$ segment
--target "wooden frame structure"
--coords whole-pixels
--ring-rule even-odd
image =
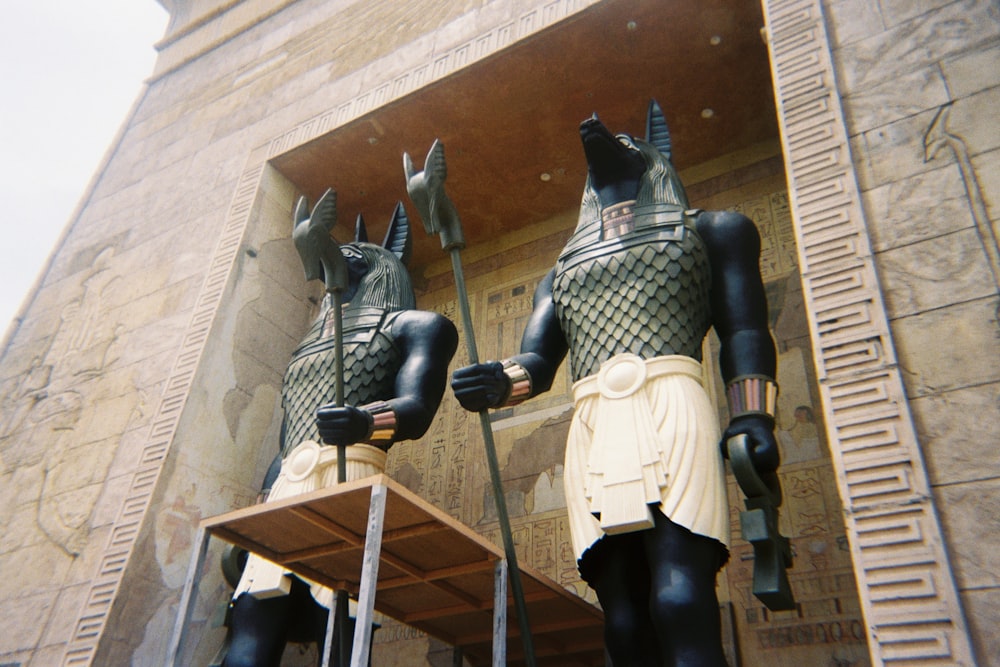
[[[462,649],[463,656],[476,665],[524,665],[523,650],[507,623],[508,595],[506,563],[502,549],[383,474],[302,495],[235,511],[201,521],[168,655],[168,664],[179,664],[186,626],[195,603],[197,588],[212,535],[283,565],[300,576],[334,589],[347,589],[358,601],[357,619],[351,666],[368,665],[371,634],[363,630],[371,626],[375,610]],[[536,660],[538,665],[596,667],[605,665],[603,642],[603,615],[600,610],[531,568],[521,568]]]

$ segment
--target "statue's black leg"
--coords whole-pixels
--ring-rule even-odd
[[[315,643],[317,650],[317,667],[322,664],[322,653],[325,643],[325,636],[328,618],[328,610],[314,600],[309,585],[293,576],[291,592],[288,597],[289,601],[286,641],[292,643],[308,644]],[[338,667],[336,650],[333,650],[330,665],[334,667]],[[337,642],[336,632],[332,641]]]
[[[727,664],[722,650],[720,613],[716,591],[716,577],[724,555],[724,548],[717,541],[695,534],[654,512],[656,523],[654,528],[642,533],[646,551],[645,556],[650,565],[651,586],[649,603],[662,654],[660,664],[681,667],[723,667]]]
[[[601,546],[601,561],[597,576],[591,583],[597,594],[605,616],[604,636],[606,649],[615,667],[660,667],[655,630],[649,614],[649,594],[650,580],[641,538],[638,533],[604,537]]]
[[[290,601],[289,596],[280,596],[263,600],[259,600],[244,592],[235,602],[231,619],[232,641],[222,667],[278,667],[286,643],[287,621],[289,617]]]

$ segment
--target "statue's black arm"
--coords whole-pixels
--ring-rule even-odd
[[[706,243],[712,268],[711,302],[714,326],[721,342],[719,362],[723,380],[727,383],[735,378],[746,375],[763,375],[775,379],[776,369],[776,349],[768,327],[767,301],[759,269],[760,237],[752,221],[739,213],[727,211],[701,212],[697,220],[696,229]],[[773,432],[774,420],[765,415],[748,415],[732,420],[724,435],[724,440],[743,432],[752,438],[754,462],[760,471],[776,469],[780,460]]]
[[[554,268],[542,280],[536,289],[533,299],[533,310],[522,336],[520,353],[510,358],[527,369],[532,381],[532,396],[542,393],[550,389],[556,373],[568,350],[566,340],[558,321],[552,294],[554,275]]]
[[[396,418],[396,426],[392,442],[422,437],[429,427],[440,404],[447,381],[448,365],[457,348],[458,334],[452,322],[441,315],[427,311],[411,310],[400,314],[392,324],[393,340],[400,350],[403,361],[394,380],[394,395],[383,399],[391,406]],[[325,444],[349,444],[365,441],[372,423],[370,414],[358,406],[344,406],[324,405],[317,410],[317,427]]]
[[[532,314],[522,336],[520,353],[510,358],[525,368],[531,378],[531,397],[549,390],[559,366],[567,353],[568,347],[557,317],[552,295],[554,269],[544,277],[535,291]],[[457,399],[465,409],[477,412],[483,409],[501,406],[509,395],[511,387],[510,381],[503,372],[501,362],[489,361],[457,369],[452,378],[452,387]]]
[[[397,415],[397,430],[395,440],[418,439],[427,431],[441,402],[448,378],[448,366],[456,350],[458,342],[457,330],[452,322],[439,314],[427,311],[411,310],[399,316],[393,326],[397,344],[402,349],[404,360],[395,380],[395,397],[388,401]]]
[[[701,212],[697,220],[697,230],[706,243],[712,269],[712,309],[714,326],[721,342],[720,367],[723,378],[726,382],[741,375],[762,374],[773,378],[776,368],[776,356],[774,343],[768,328],[767,303],[759,268],[760,237],[752,221],[741,214],[729,211]]]

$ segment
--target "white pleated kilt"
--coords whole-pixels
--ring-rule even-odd
[[[589,548],[603,536],[653,527],[651,511],[659,511],[672,521],[696,533],[729,545],[729,513],[726,495],[724,464],[719,448],[720,434],[717,413],[702,385],[702,364],[686,356],[673,355],[644,360],[633,354],[622,354],[605,361],[598,374],[580,380],[573,385],[575,411],[566,448],[564,481],[573,546],[578,561]]]
[[[281,470],[265,502],[271,502],[337,485],[338,447],[321,445],[311,441],[304,441],[290,452],[282,462]],[[244,591],[260,599],[289,594],[291,583],[289,577],[292,573],[284,568],[256,554],[251,554],[232,599],[237,599]],[[387,456],[385,450],[366,444],[355,444],[347,447],[346,481],[353,481],[384,472]],[[324,607],[331,608],[333,593],[330,589],[303,578],[310,585],[313,598]]]

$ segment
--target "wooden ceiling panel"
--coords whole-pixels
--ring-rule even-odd
[[[337,190],[342,229],[353,229],[354,216],[363,212],[372,241],[381,239],[396,201],[403,201],[416,227],[413,270],[442,257],[438,240],[423,237],[415,210],[406,195],[402,166],[402,152],[409,152],[419,167],[435,137],[444,142],[449,169],[447,190],[458,208],[470,246],[578,206],[586,173],[577,127],[595,111],[612,131],[643,136],[647,103],[654,98],[662,104],[674,141],[674,162],[679,170],[778,136],[767,52],[760,31],[764,23],[756,0],[608,0],[509,48],[377,110],[274,160],[275,165],[314,201],[329,186]]]

